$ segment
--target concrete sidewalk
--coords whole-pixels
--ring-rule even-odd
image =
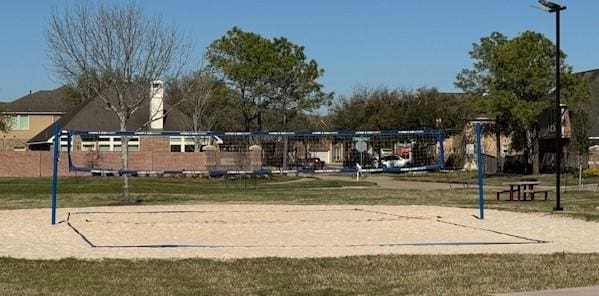
[[[599,295],[599,286],[590,286],[592,287],[574,288],[561,289],[553,290],[549,290],[530,292],[504,293],[500,294],[492,294],[498,296],[567,296],[594,296]]]

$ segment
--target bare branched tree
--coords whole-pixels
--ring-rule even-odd
[[[67,83],[81,92],[84,98],[95,100],[105,109],[114,113],[119,121],[121,132],[126,130],[128,121],[134,113],[147,104],[153,95],[150,86],[154,81],[161,79],[171,79],[179,74],[188,56],[190,47],[183,37],[174,27],[166,25],[159,16],[146,16],[140,7],[134,4],[118,5],[95,5],[81,4],[61,13],[54,12],[50,18],[47,35],[48,41],[48,54],[59,77]],[[126,171],[128,167],[128,137],[122,137],[122,169]],[[123,201],[130,201],[128,183],[128,173],[123,173]],[[155,119],[162,119],[160,113]]]
[[[195,132],[212,130],[221,111],[214,108],[214,101],[224,88],[211,73],[204,68],[195,72],[185,75],[180,79],[169,83],[168,95],[171,103],[179,106],[179,110],[187,115],[189,128]],[[201,145],[201,138],[196,136],[194,142],[194,148],[196,152],[200,151]]]

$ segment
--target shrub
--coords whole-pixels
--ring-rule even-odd
[[[583,170],[583,177],[599,177],[599,167],[594,167],[596,168],[590,168]]]

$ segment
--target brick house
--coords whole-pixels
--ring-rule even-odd
[[[162,81],[156,83],[157,90],[148,90],[149,94],[154,95],[132,115],[127,122],[127,130],[132,131],[190,131],[191,121],[189,117],[178,109],[170,107],[163,99]],[[55,122],[64,130],[95,131],[119,131],[119,121],[114,112],[105,109],[102,102],[95,100],[87,100],[76,106]],[[129,151],[180,152],[193,152],[195,148],[195,139],[191,137],[172,136],[170,137],[132,137],[129,141]],[[71,148],[75,151],[94,151],[113,152],[121,150],[121,141],[119,136],[99,136],[95,137],[87,137],[75,138]],[[50,150],[53,139],[54,124],[48,126],[27,141],[28,150]],[[200,144],[204,145],[220,143],[220,139],[202,139]],[[66,150],[66,136],[61,143],[61,150]]]
[[[102,105],[94,100],[87,100],[69,109],[65,112],[60,109],[37,109],[36,116],[42,116],[40,110],[45,110],[43,116],[52,115],[41,125],[33,124],[33,117],[29,118],[28,126],[37,128],[24,131],[12,130],[8,133],[16,138],[24,151],[8,151],[0,152],[0,177],[48,176],[51,171],[51,153],[54,125],[59,124],[63,130],[98,131],[119,131],[119,121],[114,113],[105,109]],[[164,171],[177,170],[199,171],[235,169],[239,168],[250,169],[259,169],[261,165],[260,150],[239,152],[221,151],[217,148],[223,141],[215,136],[198,138],[177,135],[154,137],[132,137],[129,141],[129,169]],[[153,96],[130,117],[127,123],[127,129],[131,131],[190,131],[191,123],[189,117],[176,108],[171,108],[163,99],[162,83],[155,83],[150,87],[159,87],[160,91],[148,90]],[[121,141],[120,136],[101,135],[75,138],[72,144],[72,157],[75,165],[92,168],[97,167],[108,169],[120,169]],[[60,106],[65,99],[53,92],[54,96],[34,96],[28,99],[29,105],[42,106],[48,103]],[[11,116],[25,114],[31,116],[33,108],[21,109],[12,108],[8,111]],[[59,170],[61,175],[73,174],[68,170],[67,162],[62,161]],[[195,152],[195,144],[199,141],[202,146],[211,146],[212,150]],[[65,135],[61,140],[61,151],[67,151],[67,139]],[[66,154],[62,153],[61,159],[67,159]],[[249,153],[253,157],[240,157]],[[29,114],[19,110],[28,110]]]
[[[52,90],[45,90],[34,92],[13,101],[2,104],[2,110],[4,115],[8,117],[10,131],[6,132],[0,132],[0,151],[23,151],[28,150],[27,142],[32,138],[61,118],[72,106],[68,100],[68,90],[65,86]]]

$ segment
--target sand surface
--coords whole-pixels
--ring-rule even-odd
[[[0,256],[35,259],[82,258],[237,258],[274,256],[285,257],[310,257],[391,254],[458,254],[481,253],[540,253],[571,252],[582,253],[599,252],[599,224],[550,214],[527,214],[487,209],[485,221],[473,217],[479,210],[428,206],[268,205],[198,204],[199,205],[110,207],[58,209],[58,225],[50,225],[50,209],[6,210],[0,212]]]

